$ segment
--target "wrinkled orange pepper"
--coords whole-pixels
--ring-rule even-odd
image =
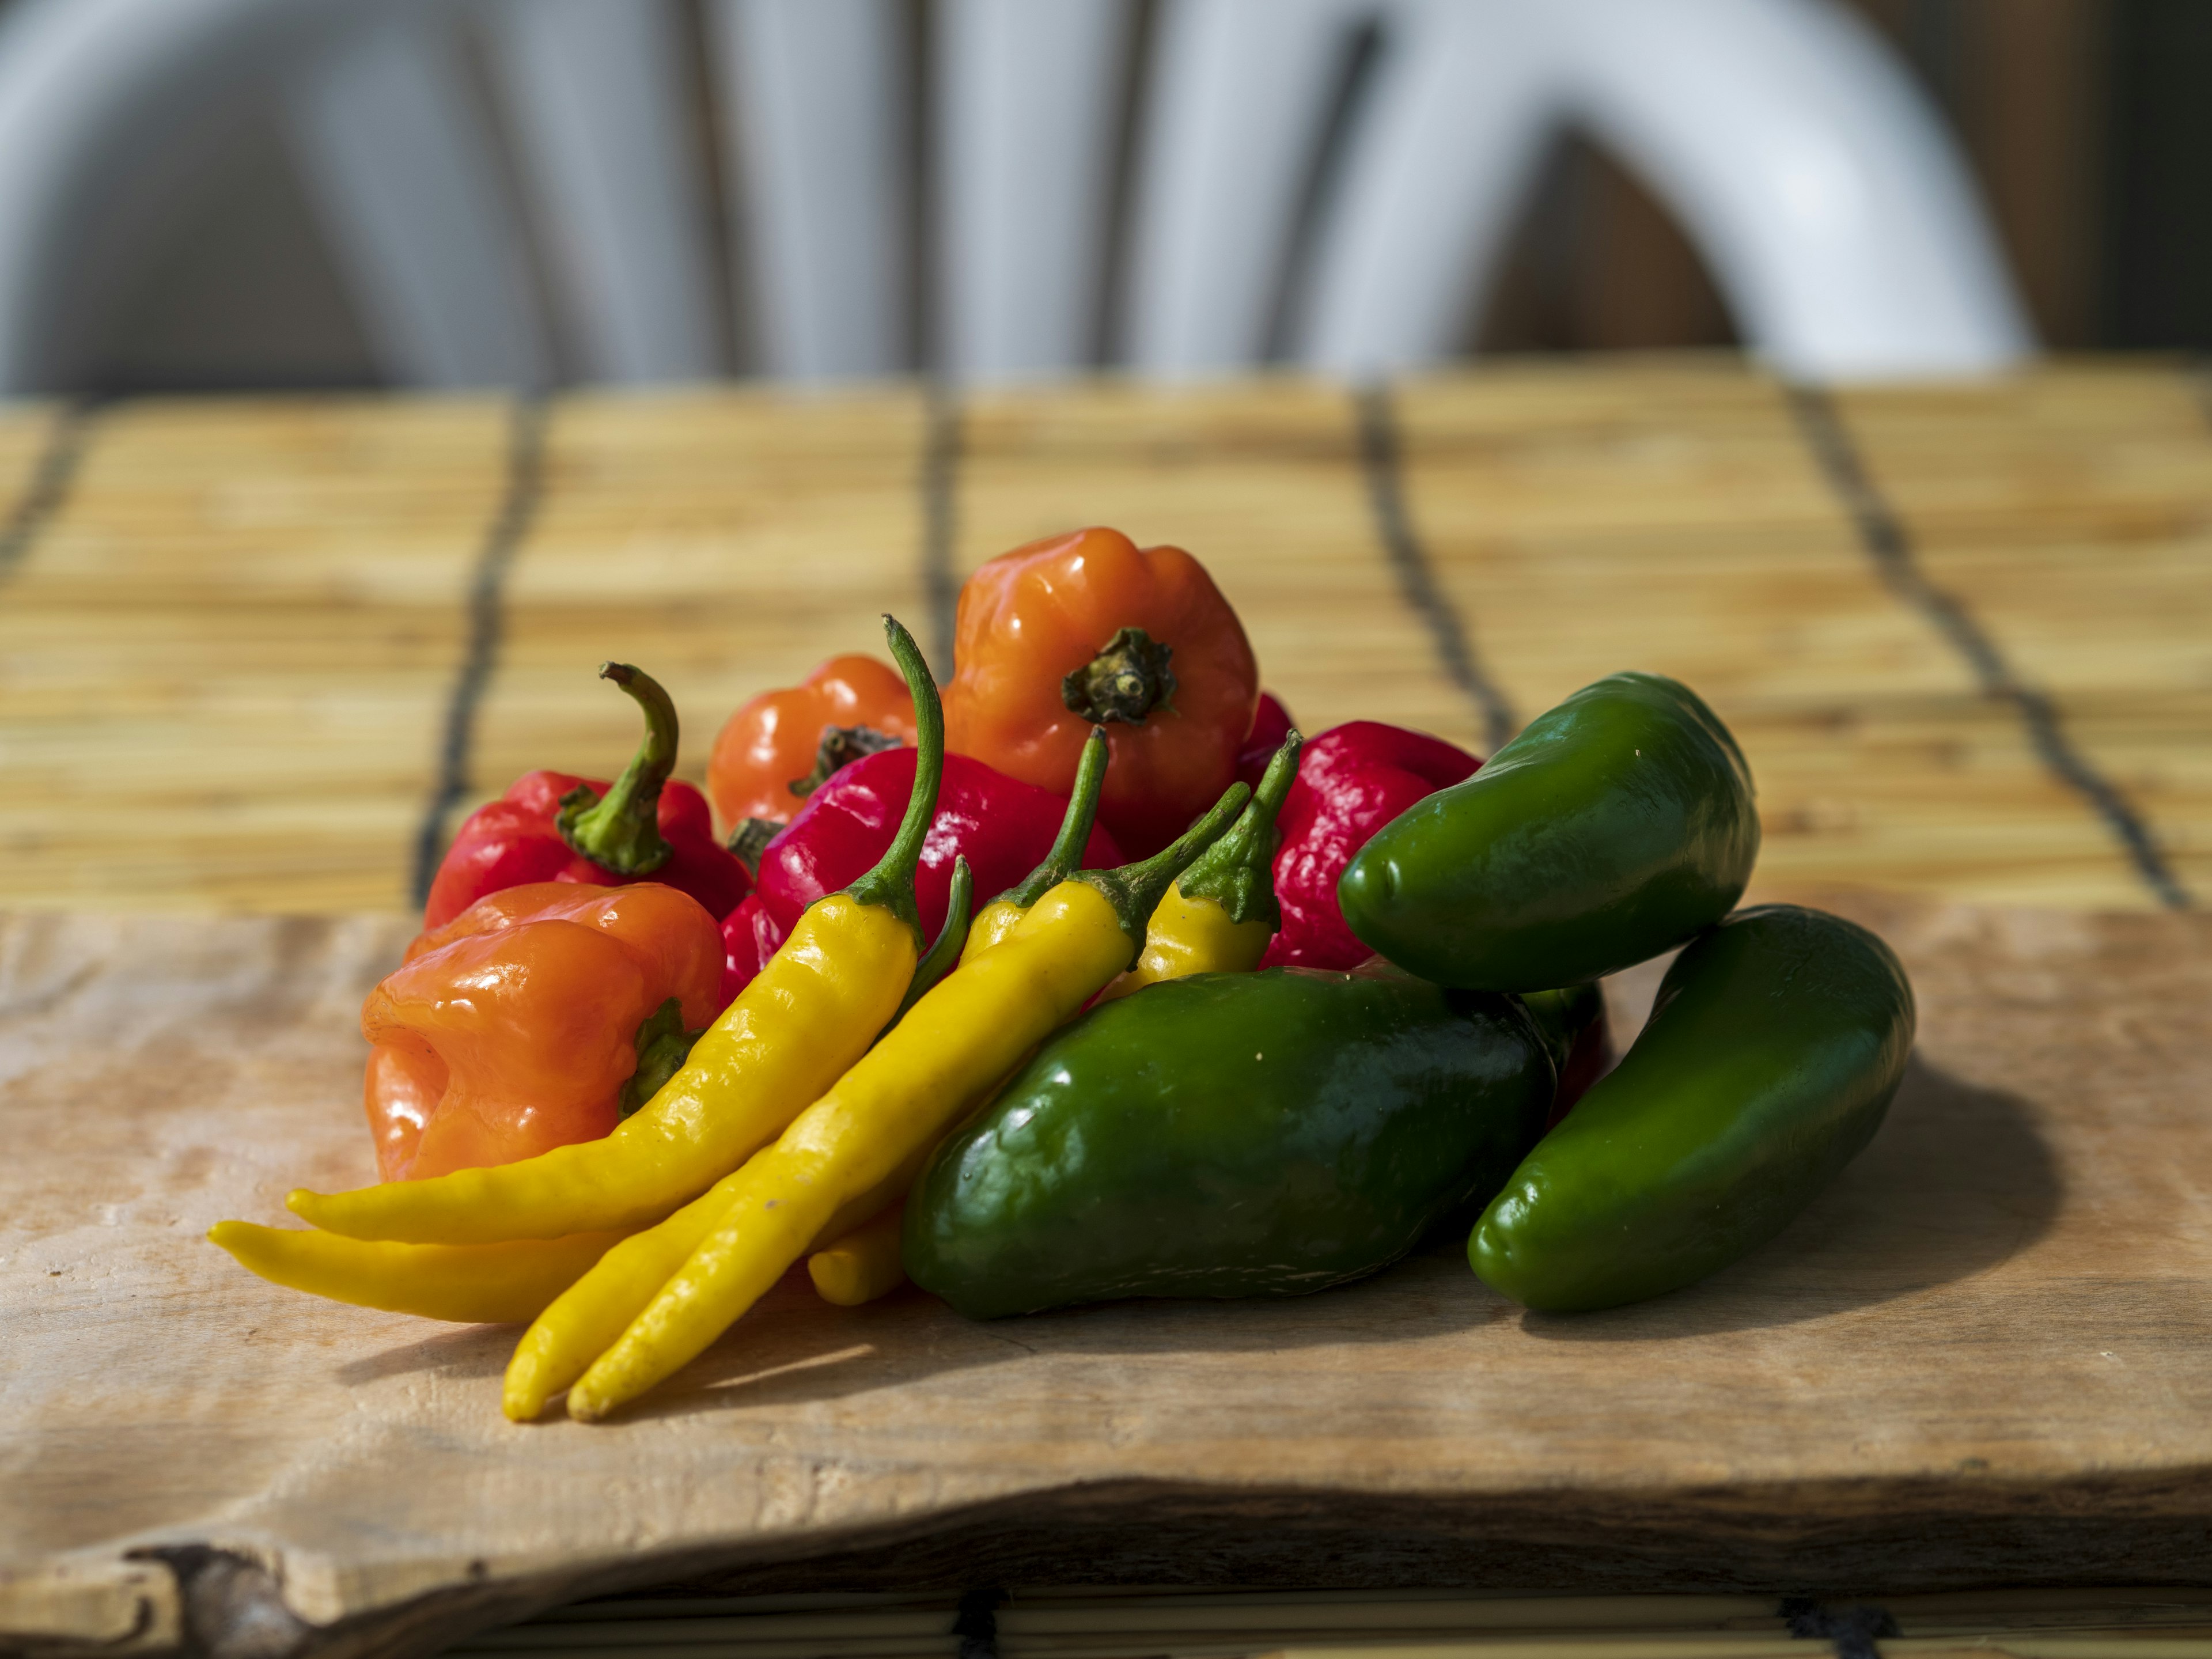
[[[1258,695],[1255,659],[1236,614],[1197,559],[1172,545],[1141,550],[1118,531],[1096,527],[1031,544],[988,561],[969,579],[958,599],[955,676],[944,694],[948,747],[1060,795],[1069,793],[1091,726],[1104,726],[1111,753],[1098,814],[1127,857],[1143,858],[1164,847],[1216,800],[1235,776],[1240,748],[1252,727]]]
[[[501,890],[414,942],[402,967],[379,984],[364,1003],[361,1026],[373,1047],[364,1079],[364,1101],[383,1179],[411,1179],[514,1161],[566,1144],[603,1137],[615,1128],[623,1091],[641,1066],[641,1029],[654,1020],[687,1033],[706,1028],[718,1011],[722,951],[718,922],[692,897],[651,882],[617,888],[544,882]]]
[[[804,802],[791,785],[814,775],[826,731],[861,727],[911,746],[916,737],[912,697],[897,669],[866,653],[834,657],[817,668],[800,685],[762,693],[736,710],[717,735],[708,768],[707,792],[726,834],[750,818],[786,823]]]

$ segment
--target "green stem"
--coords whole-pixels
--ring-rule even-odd
[[[641,1023],[634,1038],[638,1063],[617,1098],[617,1120],[625,1120],[650,1101],[685,1062],[699,1032],[686,1032],[683,1024],[680,1000],[671,997]]]
[[[914,931],[919,950],[926,947],[915,896],[915,878],[927,834],[934,819],[944,763],[944,722],[939,695],[926,663],[909,631],[887,613],[884,618],[890,650],[906,679],[913,698],[916,724],[916,767],[910,799],[895,838],[878,865],[843,890],[857,902],[887,908]]]
[[[672,857],[672,849],[659,833],[657,818],[659,799],[676,762],[679,733],[678,719],[672,702],[662,686],[634,665],[607,661],[599,667],[600,678],[612,681],[640,705],[646,720],[646,735],[628,766],[603,798],[581,783],[562,797],[555,827],[574,851],[617,874],[635,878],[656,871]]]
[[[895,1026],[911,1007],[951,970],[962,953],[970,921],[973,895],[973,873],[964,856],[957,856],[945,921],[940,933],[917,965],[910,984],[890,1024]]]
[[[1121,627],[1091,662],[1063,677],[1062,696],[1065,707],[1097,725],[1117,720],[1141,724],[1156,707],[1171,708],[1178,681],[1169,665],[1173,647],[1155,642],[1142,628]]]
[[[1054,841],[1042,862],[1022,881],[992,901],[993,904],[1006,902],[1022,911],[1031,908],[1042,895],[1064,881],[1079,867],[1091,836],[1101,790],[1110,753],[1104,728],[1093,726],[1082,751],[1070,799]]]
[[[1243,810],[1252,793],[1242,781],[1232,783],[1214,806],[1175,842],[1152,858],[1111,871],[1079,871],[1069,878],[1091,884],[1107,899],[1132,944],[1132,962],[1142,946],[1150,917],[1169,887],[1205,849],[1220,837]]]
[[[1219,903],[1233,924],[1264,920],[1271,933],[1281,927],[1281,914],[1274,887],[1273,865],[1279,839],[1275,826],[1277,816],[1295,777],[1303,735],[1292,728],[1271,759],[1256,791],[1236,823],[1198,858],[1181,877],[1176,886],[1188,898],[1209,897]]]
[[[822,732],[814,765],[809,775],[790,781],[787,787],[793,796],[804,799],[844,767],[865,757],[902,746],[902,739],[863,724],[853,726],[825,726]]]

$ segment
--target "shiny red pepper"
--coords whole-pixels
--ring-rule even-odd
[[[696,787],[668,779],[678,751],[677,714],[665,691],[640,670],[610,662],[599,672],[638,702],[647,722],[646,736],[629,766],[612,785],[550,770],[531,771],[464,822],[441,862],[427,898],[424,930],[436,930],[489,894],[529,883],[562,882],[613,887],[646,879],[683,890],[719,919],[739,905],[753,884],[744,865],[715,840],[708,804]]]
[[[748,917],[743,906],[725,926],[726,945],[732,929],[772,927],[778,943],[814,900],[848,884],[875,863],[888,847],[911,792],[917,751],[903,747],[865,757],[839,770],[812,793],[788,825],[767,845],[759,868],[757,913]],[[1066,798],[1017,781],[969,757],[947,754],[935,817],[925,843],[915,888],[923,933],[934,939],[946,915],[955,856],[964,856],[971,868],[978,906],[1021,881],[1049,853],[1067,805]],[[1113,867],[1124,859],[1103,825],[1093,825],[1081,867]]]
[[[1440,738],[1377,722],[1353,720],[1310,738],[1301,753],[1299,770],[1278,819],[1280,841],[1274,866],[1276,891],[1284,920],[1261,965],[1342,969],[1358,966],[1374,953],[1346,927],[1338,908],[1337,882],[1355,853],[1379,830],[1419,799],[1474,774],[1480,760]]]

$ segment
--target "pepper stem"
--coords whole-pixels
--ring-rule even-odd
[[[972,870],[963,856],[957,856],[945,921],[940,933],[917,965],[908,988],[890,1024],[896,1025],[913,1006],[951,969],[960,957],[970,922],[973,892]]]
[[[1279,839],[1276,817],[1296,775],[1303,736],[1293,727],[1271,759],[1251,799],[1235,823],[1184,872],[1176,884],[1186,898],[1208,897],[1218,903],[1234,925],[1264,920],[1272,933],[1281,928],[1281,917],[1272,869]]]
[[[1252,793],[1240,781],[1232,783],[1214,806],[1167,848],[1147,860],[1109,871],[1079,871],[1068,878],[1091,885],[1107,899],[1131,943],[1131,962],[1142,947],[1152,914],[1168,889],[1201,853],[1220,837],[1244,807]]]
[[[852,726],[825,726],[823,729],[813,768],[806,776],[788,781],[789,793],[804,800],[844,766],[870,755],[901,747],[902,739],[863,724]]]
[[[1178,684],[1169,665],[1173,647],[1155,642],[1141,628],[1121,627],[1091,661],[1063,678],[1063,703],[1073,712],[1097,725],[1116,720],[1140,724],[1156,707],[1170,707]]]
[[[944,722],[939,693],[921,652],[909,632],[887,613],[884,619],[890,651],[908,682],[915,713],[917,758],[912,793],[896,835],[878,865],[843,890],[859,902],[887,908],[913,930],[918,951],[926,947],[915,895],[915,878],[928,830],[934,819],[944,763]]]
[[[658,802],[677,759],[679,730],[678,714],[665,690],[636,666],[608,661],[600,665],[599,678],[613,682],[641,706],[646,721],[645,736],[626,769],[602,798],[583,783],[563,795],[555,825],[565,843],[575,852],[618,875],[633,878],[648,874],[665,864],[673,853],[658,827]]]
[[[1031,908],[1044,893],[1067,878],[1079,867],[1091,835],[1110,752],[1103,727],[1093,726],[1082,750],[1069,801],[1054,840],[1044,860],[1022,881],[992,901],[992,904],[1006,903],[1021,911]]]

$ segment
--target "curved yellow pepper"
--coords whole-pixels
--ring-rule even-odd
[[[808,1258],[808,1274],[818,1294],[826,1301],[839,1306],[858,1306],[882,1297],[905,1282],[901,1242],[903,1203],[896,1203]]]
[[[1295,777],[1302,736],[1293,728],[1272,758],[1257,790],[1237,823],[1200,856],[1164,896],[1152,916],[1137,963],[1100,994],[1100,1001],[1115,1000],[1154,983],[1207,971],[1248,972],[1256,968],[1282,921],[1273,885],[1273,863],[1278,841],[1275,818]]]
[[[1242,807],[1246,791],[1237,785],[1199,825],[1155,859],[1112,872],[1085,872],[1050,890],[1000,945],[961,964],[774,1143],[715,1188],[720,1219],[625,1330],[569,1389],[569,1413],[582,1419],[601,1418],[695,1358],[819,1240],[836,1237],[894,1203],[921,1158],[972,1098],[1002,1078],[1021,1055],[1129,963],[1159,894]],[[635,1279],[617,1259],[626,1244],[540,1319],[549,1328],[594,1293],[594,1279]],[[516,1355],[574,1347],[534,1327]],[[520,1389],[510,1368],[509,1414],[539,1390]]]
[[[315,1226],[353,1237],[422,1243],[475,1243],[637,1227],[653,1223],[699,1194],[770,1140],[860,1057],[896,1013],[918,965],[921,941],[913,896],[914,868],[933,815],[942,760],[942,717],[935,689],[908,631],[886,617],[890,643],[915,692],[920,755],[915,782],[897,838],[877,867],[850,887],[810,906],[777,953],[695,1045],[687,1061],[647,1103],[603,1139],[566,1146],[516,1163],[329,1195],[295,1190],[286,1200],[292,1212]]]
[[[458,1322],[507,1323],[534,1320],[621,1239],[619,1233],[599,1232],[553,1239],[459,1246],[364,1242],[313,1231],[278,1229],[227,1219],[211,1228],[207,1237],[250,1271],[273,1283],[356,1305]]]

